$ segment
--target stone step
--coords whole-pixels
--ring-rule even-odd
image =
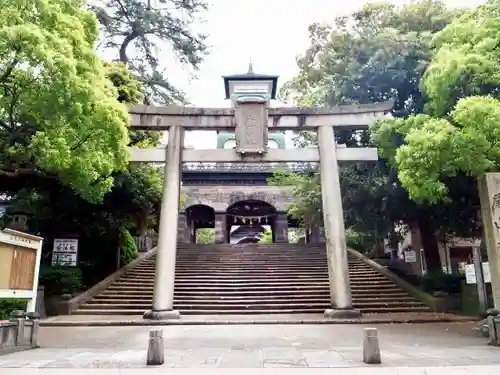
[[[224,272],[207,269],[203,272],[197,272],[193,271],[189,272],[176,271],[175,276],[182,279],[189,278],[195,279],[212,278],[249,278],[253,277],[258,278],[267,277],[271,278],[288,277],[290,278],[319,277],[323,278],[328,276],[328,270],[320,270],[305,272],[306,271],[298,272],[284,270],[280,271],[250,271]],[[135,271],[133,272],[128,272],[121,277],[126,278],[141,278],[146,279],[154,277],[155,273],[154,271]],[[384,279],[388,278],[379,273],[353,272],[349,272],[349,276],[351,279],[362,278],[371,278],[375,277]]]
[[[215,304],[223,302],[225,304],[255,304],[279,302],[280,303],[322,303],[327,302],[331,299],[328,295],[320,296],[302,295],[304,296],[285,296],[269,298],[264,296],[258,298],[255,296],[231,297],[211,295],[195,298],[192,296],[174,296],[174,304]],[[141,298],[127,296],[119,297],[112,297],[96,296],[89,302],[92,304],[105,304],[109,303],[126,304],[142,304],[147,303],[151,304],[152,300],[152,296]],[[353,304],[365,304],[373,302],[385,304],[386,303],[392,304],[397,303],[405,304],[410,303],[415,303],[422,305],[419,301],[407,296],[403,297],[394,297],[377,297],[353,298]]]
[[[326,254],[326,249],[314,248],[307,249],[295,248],[289,248],[285,251],[272,249],[262,249],[257,252],[255,248],[243,249],[227,249],[214,248],[205,250],[191,249],[176,249],[176,255],[181,256],[199,256],[216,254],[217,255],[228,255],[251,256],[273,255],[280,256],[293,256],[299,254],[309,255]],[[349,259],[356,259],[353,257],[349,255]],[[156,257],[155,253],[152,258]]]
[[[324,285],[328,286],[328,278],[323,279],[314,279],[290,281],[280,280],[257,280],[253,279],[243,280],[213,280],[211,283],[209,280],[205,281],[193,280],[176,280],[175,286],[179,288],[184,287],[194,287],[215,286],[224,287],[231,289],[243,287],[264,286],[268,286],[272,287],[279,286],[285,286],[292,287],[308,285]],[[351,281],[351,287],[360,286],[372,286],[378,288],[385,286],[388,287],[393,287],[394,285],[391,281],[385,280],[380,282],[374,281],[365,281],[357,282]],[[111,285],[114,286],[147,287],[153,287],[153,281],[132,282],[130,281],[116,281]]]
[[[274,298],[293,298],[304,295],[311,296],[330,296],[328,288],[314,290],[307,289],[283,290],[270,290],[266,291],[258,290],[243,291],[235,290],[229,291],[225,290],[219,291],[183,291],[174,293],[175,298],[197,298],[201,299],[213,297],[238,298],[251,297],[267,297],[271,296]],[[151,299],[153,295],[153,289],[149,291],[113,291],[107,290],[100,294],[95,298],[115,298],[113,297],[136,299]],[[378,294],[384,298],[401,298],[399,297],[409,298],[409,294],[396,289],[394,292],[382,292]],[[353,291],[352,298],[379,298],[373,293],[359,292]]]
[[[237,309],[233,310],[221,310],[191,309],[192,310],[179,309],[179,312],[183,315],[229,315],[252,314],[322,314],[327,306],[323,307],[317,307],[313,308],[309,307],[293,308],[242,310]],[[112,310],[90,309],[86,310],[80,308],[72,313],[76,315],[142,315],[145,311],[149,310],[149,308],[145,310],[141,309],[118,309]],[[416,306],[418,307],[358,307],[357,309],[364,313],[407,313],[412,312],[417,313],[429,312],[428,308]]]
[[[319,261],[285,261],[273,263],[262,261],[247,261],[243,262],[233,261],[215,261],[207,262],[203,261],[195,262],[180,262],[176,263],[177,267],[176,268],[200,269],[209,268],[244,268],[251,267],[256,268],[275,267],[294,267],[307,266],[326,267],[327,265],[326,259]],[[140,265],[137,269],[154,269],[156,265]]]
[[[237,269],[298,269],[296,270],[305,269],[323,269],[327,268],[327,261],[315,262],[280,262],[276,263],[264,262],[259,263],[250,261],[248,262],[235,262],[231,263],[227,262],[201,262],[197,264],[185,263],[182,262],[176,263],[176,269],[183,270],[199,269],[193,267],[203,263],[203,269],[207,268],[212,269],[230,270]],[[373,269],[366,265],[350,265],[348,269],[353,270],[366,271]],[[154,270],[156,265],[152,264],[150,265],[138,265],[135,269],[146,270]]]
[[[287,278],[289,277],[267,277],[269,278],[247,276],[249,277],[240,276],[237,278],[211,278],[190,278],[176,277],[175,280],[176,284],[180,285],[185,284],[201,283],[218,284],[222,283],[230,285],[241,284],[263,284],[291,284],[314,283],[328,283],[328,276],[318,276]],[[361,283],[366,284],[375,284],[380,285],[393,284],[392,281],[384,278],[356,277],[350,277],[351,284],[357,284]],[[123,278],[113,283],[113,285],[120,285],[126,283],[132,285],[154,285],[154,279],[137,279]]]
[[[281,269],[242,269],[224,270],[213,268],[205,268],[203,272],[200,272],[195,269],[176,269],[176,275],[192,277],[210,277],[213,275],[219,275],[236,276],[244,274],[245,275],[257,275],[261,274],[266,276],[279,275],[305,275],[324,274],[328,274],[328,270],[325,266],[324,268],[310,269],[289,269],[285,268]],[[351,270],[348,275],[357,276],[376,275],[386,278],[378,272],[373,271]],[[131,270],[124,275],[150,276],[155,274],[155,270]]]
[[[208,264],[216,266],[219,265],[223,266],[228,265],[232,266],[239,265],[243,265],[273,266],[281,267],[284,264],[292,266],[325,266],[327,262],[326,258],[308,259],[298,257],[292,259],[270,260],[266,258],[260,259],[236,259],[232,258],[224,259],[215,257],[207,259],[176,260],[176,266],[186,266],[196,264]],[[349,262],[349,267],[362,267],[366,269],[370,269],[372,268],[364,263],[353,262]],[[155,262],[141,262],[138,266],[153,267],[155,266]]]
[[[299,254],[291,256],[267,256],[266,254],[258,255],[239,256],[230,254],[226,255],[216,254],[211,254],[204,256],[195,255],[191,256],[183,256],[177,255],[176,260],[180,262],[201,261],[212,261],[216,260],[237,262],[242,261],[278,262],[283,260],[288,261],[311,260],[320,261],[324,261],[327,259],[326,254],[308,255],[303,255]],[[157,260],[149,258],[143,261],[146,265],[153,263]],[[354,264],[360,264],[362,261],[351,259],[347,262]]]
[[[323,265],[318,267],[303,267],[305,266],[297,267],[288,266],[272,267],[259,267],[252,266],[241,268],[243,267],[226,267],[206,266],[203,268],[203,272],[199,272],[200,268],[194,267],[176,267],[176,273],[193,274],[204,274],[210,272],[230,273],[231,274],[235,273],[270,272],[285,272],[304,273],[327,272],[328,269],[326,265]],[[150,274],[155,272],[155,267],[150,268],[138,268],[128,271],[127,274],[131,272],[142,274]],[[363,274],[367,273],[374,274],[380,274],[380,273],[365,269],[359,269],[351,268],[350,273],[353,274]]]
[[[325,255],[309,256],[298,256],[278,257],[271,257],[263,255],[261,256],[231,256],[233,255],[224,256],[213,254],[215,255],[199,257],[201,256],[183,257],[177,256],[175,260],[181,263],[200,262],[213,262],[217,261],[226,262],[263,262],[278,263],[283,261],[286,262],[315,261],[318,262],[325,262],[327,258]],[[155,262],[155,260],[147,261],[146,259],[145,264],[150,264]],[[349,261],[349,263],[354,263],[359,264],[354,259],[353,261]]]
[[[300,285],[295,284],[289,285],[274,285],[262,284],[250,286],[240,286],[242,285],[228,286],[227,284],[221,285],[206,285],[202,286],[198,285],[175,285],[175,292],[190,291],[197,291],[201,292],[208,291],[262,291],[287,290],[291,291],[298,290],[329,290],[328,283],[324,283],[308,283]],[[353,285],[351,289],[353,292],[360,291],[375,293],[384,291],[402,291],[396,285],[385,285],[381,286],[377,285]],[[125,291],[129,290],[136,291],[152,291],[154,286],[144,286],[112,285],[106,290],[121,290]]]
[[[304,274],[300,275],[294,274],[257,274],[217,275],[188,275],[188,276],[176,274],[175,280],[180,282],[185,281],[194,281],[205,282],[209,281],[220,282],[225,282],[229,281],[233,282],[237,282],[238,280],[245,281],[253,280],[258,281],[264,280],[269,281],[274,281],[287,280],[291,281],[314,280],[328,280],[328,274]],[[350,275],[351,282],[373,281],[371,282],[380,281],[381,283],[390,282],[387,279],[380,275]],[[132,282],[153,282],[154,279],[154,275],[145,276],[127,275],[120,279],[121,281]]]
[[[211,262],[216,261],[239,262],[266,262],[277,263],[282,261],[289,262],[287,261],[294,262],[307,260],[308,261],[326,261],[327,258],[326,255],[308,256],[269,256],[265,255],[257,256],[237,256],[231,255],[223,256],[214,254],[209,256],[177,256],[176,260],[180,262]]]
[[[179,245],[177,250],[174,307],[184,314],[266,314],[321,313],[329,306],[330,296],[325,246],[283,245],[212,245]],[[139,315],[150,308],[153,296],[156,261],[156,255],[143,261],[77,310],[75,314],[122,314]],[[366,312],[429,312],[428,308],[402,290],[388,278],[356,258],[349,257],[349,274],[354,307]]]
[[[327,251],[324,247],[309,247],[305,248],[300,246],[286,246],[286,250],[280,245],[277,247],[258,248],[254,246],[239,247],[239,248],[234,245],[230,245],[226,247],[215,246],[195,247],[187,248],[189,247],[177,247],[176,251],[179,254],[208,254],[212,253],[223,254],[293,254],[297,253],[310,254],[318,253]],[[156,257],[156,254],[152,255]],[[351,254],[349,254],[350,258]]]
[[[204,304],[197,301],[178,301],[174,304],[174,308],[182,310],[202,308],[208,310],[240,309],[239,310],[288,308],[305,307],[322,307],[326,308],[328,305],[328,300],[315,302],[299,301],[286,301],[280,302],[276,301],[266,302],[261,302],[257,301],[253,303],[246,300],[244,304],[240,301],[233,303],[229,303],[225,301],[204,301]],[[90,309],[94,310],[101,309],[105,310],[126,309],[141,309],[146,310],[151,308],[151,303],[111,303],[107,304],[90,302],[82,306],[81,309]],[[362,303],[362,307],[398,307],[402,306],[415,307],[422,307],[421,303],[417,301],[393,302],[377,302],[374,301]],[[356,309],[357,306],[353,301],[353,305]]]

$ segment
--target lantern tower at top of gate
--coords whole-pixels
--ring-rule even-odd
[[[237,101],[253,100],[257,99],[267,102],[276,99],[277,85],[278,75],[257,74],[253,70],[252,64],[250,62],[247,73],[223,76],[225,92],[225,98],[230,99],[233,108]],[[235,133],[225,132],[218,132],[217,141],[217,149],[232,149],[236,147],[236,140]],[[283,149],[286,147],[285,136],[283,132],[273,132],[267,134],[267,148],[278,148]]]

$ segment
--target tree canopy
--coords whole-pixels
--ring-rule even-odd
[[[500,134],[498,125],[500,121],[500,104],[499,100],[500,72],[498,65],[500,53],[500,0],[491,0],[484,5],[466,13],[456,19],[433,38],[436,53],[423,76],[421,87],[428,101],[425,107],[425,113],[403,119],[386,120],[378,122],[374,128],[375,137],[382,150],[384,156],[390,160],[397,169],[400,181],[414,199],[433,202],[449,197],[450,183],[458,176],[478,177],[489,171],[498,170],[500,159]]]
[[[207,51],[205,36],[193,30],[193,23],[208,8],[204,0],[107,0],[105,1],[92,1],[91,9],[95,12],[102,27],[103,38],[102,47],[108,50],[115,51],[116,59],[124,63],[136,76],[143,86],[146,102],[164,104],[175,102],[180,103],[184,102],[184,93],[172,84],[168,78],[168,68],[160,63],[161,57],[165,55],[166,48],[171,48],[171,53],[182,64],[186,67],[197,69]]]
[[[421,0],[400,6],[386,3],[367,4],[358,11],[336,20],[333,25],[314,24],[310,26],[310,46],[303,55],[298,58],[299,74],[284,86],[282,96],[302,106],[331,106],[350,103],[371,103],[394,99],[393,122],[413,114],[421,114],[424,110],[427,99],[420,88],[421,80],[434,56],[433,37],[462,14],[464,10],[447,8],[441,0]],[[372,234],[364,237],[377,244],[390,233],[394,233],[394,223],[401,222],[411,224],[416,222],[420,227],[425,247],[430,257],[427,261],[430,268],[439,266],[436,237],[436,226],[449,227],[454,231],[468,227],[469,222],[464,224],[456,218],[469,217],[463,209],[470,201],[463,201],[464,184],[454,184],[453,189],[454,198],[447,204],[433,205],[423,205],[411,200],[399,179],[397,166],[384,158],[375,163],[353,163],[341,167],[341,184],[346,225],[351,230]],[[296,192],[297,204],[292,209],[303,218],[311,214],[321,220],[321,199],[319,177],[313,173],[300,176],[288,177],[288,183],[292,177]],[[338,130],[336,134],[337,142],[351,147],[374,146],[370,131],[357,132]],[[316,141],[315,137],[308,134],[302,134],[299,141],[302,145]],[[454,218],[445,225],[441,222],[444,211]],[[397,148],[399,139],[390,133],[391,145]]]
[[[95,54],[93,48],[98,36],[98,25],[94,14],[85,10],[83,0],[3,0],[1,4],[2,16],[0,23],[0,140],[1,163],[0,167],[1,185],[5,190],[25,187],[31,179],[57,179],[90,201],[98,201],[111,189],[113,182],[112,173],[126,168],[128,161],[127,145],[129,141],[127,128],[129,119],[126,107],[117,100],[117,90],[106,76],[106,69]]]
[[[137,165],[132,164],[122,171],[112,173],[113,183],[111,190],[98,202],[90,202],[84,199],[59,181],[52,179],[51,183],[33,185],[20,190],[13,196],[6,214],[1,219],[8,225],[13,214],[23,213],[28,216],[28,230],[44,237],[47,241],[43,252],[44,256],[50,257],[52,238],[79,238],[79,265],[83,270],[84,283],[89,286],[105,277],[119,266],[116,249],[120,249],[120,266],[129,261],[138,254],[129,234],[140,235],[155,227],[160,205],[163,181],[162,173],[157,166],[145,164]],[[116,86],[119,101],[134,103],[142,101],[142,89],[140,84],[122,63],[105,64],[107,78]],[[157,146],[157,135],[144,132],[131,131],[131,143],[138,147]]]

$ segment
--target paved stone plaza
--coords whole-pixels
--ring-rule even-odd
[[[362,363],[363,325],[241,325],[223,326],[212,325],[208,326],[162,326],[165,339],[165,367],[186,368],[251,368],[274,367],[317,368],[334,367],[344,368],[369,366]],[[109,369],[144,368],[148,336],[151,327],[43,327],[41,331],[40,343],[43,348],[7,355],[0,357],[0,368],[59,368],[105,368]],[[432,324],[406,324],[378,325],[383,365],[393,367],[410,366],[417,372],[416,366],[475,366],[500,365],[500,348],[486,346],[486,339],[480,336],[473,323],[436,323]],[[5,369],[1,369],[0,374],[11,374]]]

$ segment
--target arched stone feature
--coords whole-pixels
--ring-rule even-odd
[[[185,210],[186,224],[187,228],[186,230],[189,234],[189,243],[196,243],[196,233],[197,229],[204,228],[215,228],[216,217],[214,208],[207,205],[199,204],[188,206]]]
[[[197,221],[206,225],[202,228],[207,228],[212,227],[215,219],[215,212],[214,208],[207,205],[201,204],[194,205],[188,206],[185,210],[188,220]]]
[[[255,236],[259,238],[264,229],[262,226],[269,225],[274,231],[274,227],[277,214],[276,208],[269,202],[254,198],[263,198],[263,196],[259,196],[255,194],[251,195],[240,195],[235,193],[229,201],[233,203],[226,209],[227,217],[227,224],[230,229],[234,226],[241,226],[236,230],[239,232],[245,232],[245,237]],[[244,198],[246,197],[251,199],[239,200],[236,198]],[[230,239],[231,243],[234,239],[231,234]]]
[[[256,194],[254,195],[245,195],[246,199],[238,199],[237,200],[238,196],[232,197],[235,199],[230,199],[230,204],[226,210],[227,214],[233,217],[247,217],[252,218],[268,216],[269,217],[274,217],[277,211],[274,205],[268,201],[262,199]]]
[[[198,205],[198,204],[210,206],[217,212],[225,212],[230,206],[238,201],[249,200],[261,200],[274,206],[277,211],[285,212],[293,201],[292,187],[284,186],[236,186],[232,185],[226,186],[200,185],[198,186],[183,186],[182,191],[186,196],[186,206]]]
[[[274,212],[276,211],[276,207],[277,199],[275,195],[264,192],[255,192],[253,193],[245,191],[233,191],[228,198],[228,206],[226,210],[229,212],[233,207],[242,202],[262,202],[266,203],[273,208]]]

